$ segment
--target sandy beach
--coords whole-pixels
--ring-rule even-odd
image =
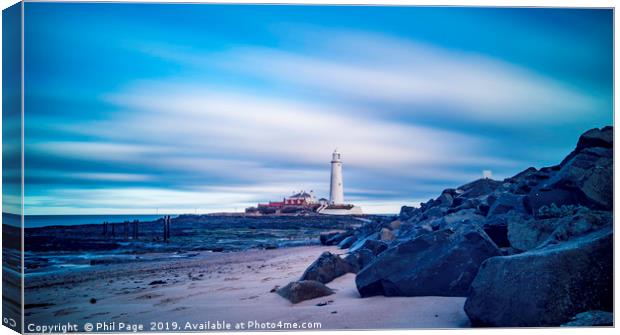
[[[162,322],[163,330],[199,330],[206,325],[211,328],[215,322],[244,323],[255,321],[262,323],[295,322],[319,322],[321,329],[438,328],[467,327],[470,323],[462,308],[466,298],[450,297],[383,297],[360,298],[355,286],[355,274],[348,274],[326,284],[337,292],[333,295],[305,301],[294,305],[270,290],[298,279],[306,268],[323,252],[344,253],[339,248],[325,246],[306,246],[290,248],[223,253],[203,252],[189,258],[183,258],[176,261],[154,261],[92,266],[56,274],[27,278],[26,324],[40,325],[66,323],[76,323],[81,329],[84,323],[108,322],[142,324],[145,330],[151,330],[152,322]]]

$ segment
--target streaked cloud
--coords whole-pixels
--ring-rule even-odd
[[[496,179],[506,177],[532,165],[539,166],[559,161],[572,147],[581,131],[610,122],[612,97],[602,76],[593,83],[586,70],[568,75],[546,70],[531,57],[521,60],[427,35],[448,23],[438,22],[422,28],[426,34],[407,28],[413,21],[404,20],[399,28],[391,31],[373,26],[371,16],[328,24],[322,16],[291,15],[284,23],[266,7],[258,8],[254,29],[237,35],[233,26],[225,37],[211,32],[215,28],[201,11],[183,13],[189,21],[162,27],[160,20],[151,21],[149,13],[161,14],[155,6],[137,16],[127,9],[116,12],[114,19],[125,27],[106,30],[107,49],[92,44],[102,25],[75,25],[81,20],[59,23],[59,30],[49,30],[46,24],[26,30],[38,36],[27,41],[58,39],[63,31],[74,31],[71,50],[51,47],[44,58],[27,59],[27,63],[40,72],[27,72],[29,89],[27,133],[27,214],[100,213],[206,212],[238,210],[261,201],[277,200],[295,190],[314,190],[318,197],[328,195],[330,153],[335,147],[344,154],[345,198],[364,207],[367,212],[397,212],[401,205],[426,200],[440,191],[482,177],[482,170],[492,170]],[[605,59],[606,42],[596,42],[600,48],[582,49],[583,55],[568,55],[563,51],[575,48],[575,40],[539,26],[530,29],[541,33],[535,41],[562,43],[545,45],[545,60],[561,54],[565,63],[581,66],[576,59]],[[498,33],[525,49],[536,47],[508,23],[497,23]],[[479,32],[482,43],[500,48],[495,38]],[[74,49],[85,50],[82,67],[75,66]],[[232,8],[226,16],[245,23]],[[595,32],[595,28],[583,24],[579,28]],[[150,29],[132,31],[142,24]],[[326,12],[344,10],[325,7]],[[97,15],[96,22],[108,22]]]

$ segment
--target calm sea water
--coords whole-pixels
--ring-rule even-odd
[[[25,227],[30,228],[50,226],[65,226],[91,224],[100,224],[105,221],[110,222],[119,222],[139,220],[139,221],[144,222],[156,220],[163,217],[166,214],[162,214],[158,215],[25,215]],[[176,215],[171,216],[176,218]]]

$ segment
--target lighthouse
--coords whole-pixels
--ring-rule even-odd
[[[342,168],[341,154],[336,150],[332,153],[331,168],[330,195],[329,204],[323,204],[317,209],[317,213],[329,215],[362,215],[363,213],[361,207],[351,204],[346,204],[344,201],[344,192]]]
[[[332,154],[331,167],[331,171],[330,194],[330,204],[335,205],[340,205],[344,204],[343,176],[342,175],[342,163],[341,159],[340,154],[336,149]]]

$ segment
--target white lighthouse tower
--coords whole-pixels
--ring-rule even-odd
[[[362,215],[363,213],[361,207],[350,204],[346,204],[344,201],[344,192],[341,154],[336,150],[332,153],[331,168],[330,195],[329,204],[322,205],[317,211],[318,213],[330,215]]]
[[[331,168],[330,198],[330,204],[335,205],[340,205],[344,204],[344,191],[343,184],[342,167],[342,163],[339,151],[335,150],[332,155]]]

